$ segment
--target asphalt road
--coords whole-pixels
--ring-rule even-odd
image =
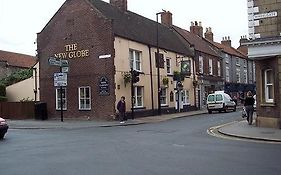
[[[240,114],[236,113],[216,113],[209,115],[203,115],[177,119],[159,123],[133,126],[125,126],[106,128],[97,127],[80,129],[29,129],[10,130],[6,138],[0,142],[0,174],[3,175],[206,175],[245,175],[243,174],[263,175],[267,174],[274,175],[280,175],[281,169],[281,144],[257,143],[217,138],[207,134],[206,130],[210,127],[237,120]]]

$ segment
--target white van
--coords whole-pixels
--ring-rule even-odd
[[[220,112],[222,111],[226,112],[228,110],[236,111],[236,103],[232,100],[230,96],[222,91],[215,91],[217,92],[208,95],[207,100],[207,105],[208,113],[211,114],[213,110],[214,111],[218,111]]]

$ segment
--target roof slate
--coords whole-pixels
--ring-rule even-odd
[[[204,39],[195,34],[192,33],[184,29],[174,26],[173,25],[173,29],[178,32],[179,36],[180,35],[187,41],[191,44],[194,45],[195,50],[211,55],[218,57],[219,57],[219,55],[217,51],[211,46],[209,42],[208,42]]]
[[[100,0],[87,0],[96,8],[107,18],[113,20],[113,30],[115,35],[121,37],[152,46],[156,47],[157,43],[157,22],[144,17],[130,11],[122,11],[116,7],[110,4]],[[168,27],[159,23],[159,47],[166,50],[172,51],[189,56],[192,55],[188,44],[181,40],[178,36],[175,31]]]
[[[226,46],[222,44],[215,42],[211,42],[211,41],[209,42],[213,44],[220,49],[222,49],[224,52],[229,54],[240,58],[245,58],[246,60],[247,56],[246,55],[236,49],[232,47]]]
[[[0,50],[0,61],[5,61],[11,66],[19,67],[24,68],[30,68],[35,65],[36,61],[35,57],[28,55],[11,52],[5,51]]]

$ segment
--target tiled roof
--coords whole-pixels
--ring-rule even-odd
[[[99,0],[89,0],[89,2],[103,14],[107,18],[113,20],[113,29],[115,35],[121,37],[145,44],[156,47],[156,43],[157,39],[156,38],[157,34],[156,30],[157,26],[157,22],[154,21],[129,11],[124,12],[112,5],[103,1]],[[184,43],[178,36],[175,31],[168,27],[159,23],[159,47],[163,49],[176,52],[182,54],[187,55],[191,55],[190,48],[188,47],[188,43]]]
[[[236,49],[232,47],[226,46],[222,44],[215,42],[211,42],[210,40],[210,43],[214,44],[214,45],[220,49],[221,49],[226,53],[230,55],[231,55],[241,58],[247,58],[247,56],[241,52]]]
[[[180,27],[173,26],[173,29],[178,32],[178,34],[182,36],[186,41],[192,45],[194,45],[195,50],[211,55],[219,57],[219,55],[217,51],[211,46],[209,42],[208,42],[204,39],[195,34],[192,33],[184,29],[178,28]]]
[[[0,50],[0,61],[5,61],[11,66],[19,67],[24,68],[30,68],[35,65],[36,61],[35,57],[28,55],[16,53],[5,51]]]

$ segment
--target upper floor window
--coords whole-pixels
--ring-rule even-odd
[[[91,92],[90,87],[79,87],[79,110],[90,110],[91,108]]]
[[[264,92],[265,98],[265,102],[272,103],[274,102],[274,86],[273,82],[274,80],[273,75],[273,71],[272,69],[268,69],[264,71],[264,87],[265,91]]]
[[[228,63],[229,63],[229,59],[230,59],[228,54],[225,54],[225,62]]]
[[[201,56],[199,56],[199,73],[203,74],[203,57]]]
[[[216,75],[221,76],[221,66],[220,61],[217,62],[217,66],[218,74]]]
[[[170,58],[166,58],[166,64],[167,74],[172,74],[171,63],[171,59]]]
[[[236,71],[236,79],[237,83],[240,83],[241,81],[241,73],[239,68],[237,68]]]
[[[213,75],[213,63],[212,59],[209,59],[209,74],[212,75]]]
[[[248,81],[248,74],[247,70],[244,70],[244,83],[246,83],[247,85]]]
[[[62,99],[63,109],[63,110],[67,110],[67,101],[66,92],[66,88],[62,88],[62,92],[60,88],[57,88],[56,91],[56,110],[61,110],[61,101]]]
[[[239,66],[240,66],[240,59],[238,58],[236,58],[236,65]]]
[[[247,61],[248,60],[244,59],[244,68],[247,68]]]
[[[129,51],[130,63],[130,68],[133,68],[133,70],[139,71],[141,72],[142,71],[141,60],[142,59],[141,56],[142,56],[141,51],[138,51],[130,49]]]
[[[226,67],[226,77],[225,77],[227,82],[230,82],[230,74],[229,67]]]

